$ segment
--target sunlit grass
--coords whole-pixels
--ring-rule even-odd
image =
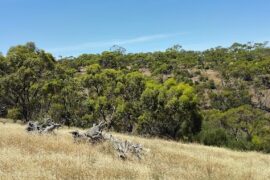
[[[113,149],[106,143],[94,146],[86,144],[74,144],[73,139],[68,132],[72,129],[61,129],[57,131],[57,135],[35,135],[27,134],[24,130],[24,126],[21,125],[8,123],[4,124],[0,123],[0,179],[101,179],[187,179],[191,180],[196,179],[235,179],[239,180],[256,179],[270,179],[270,155],[253,152],[237,152],[225,149],[192,144],[185,144],[155,139],[148,139],[132,136],[114,134],[120,138],[126,139],[143,144],[149,151],[141,161],[134,158],[124,161],[120,160],[116,155]]]

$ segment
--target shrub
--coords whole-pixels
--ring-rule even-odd
[[[20,109],[18,108],[10,108],[12,109],[8,109],[7,118],[15,120],[21,119],[22,118],[22,114]]]
[[[226,146],[228,144],[229,138],[224,129],[208,129],[210,130],[202,131],[200,134],[200,139],[201,143],[205,144],[206,145],[221,146]]]
[[[193,139],[193,136],[200,132],[201,128],[201,123],[202,117],[197,106],[197,99],[195,91],[192,87],[187,84],[181,83],[177,83],[175,79],[171,78],[164,82],[164,84],[159,84],[155,82],[148,82],[144,91],[141,96],[142,114],[139,118],[138,131],[142,134],[148,134],[153,136],[168,137],[176,140],[180,139],[184,140],[189,139],[189,140]]]
[[[94,119],[92,114],[90,115],[91,114],[86,114],[82,117],[81,122],[81,127],[85,127],[83,128],[87,127],[91,127],[93,124],[94,122],[95,124],[95,117]]]

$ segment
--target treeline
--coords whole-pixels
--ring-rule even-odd
[[[88,127],[95,123],[102,121],[107,122],[108,128],[119,132],[140,134],[146,136],[156,136],[165,138],[185,141],[200,142],[207,145],[222,146],[244,150],[257,150],[270,152],[270,94],[269,90],[270,84],[270,50],[265,43],[252,43],[242,44],[236,43],[228,48],[218,47],[201,52],[184,50],[181,46],[176,45],[163,52],[143,53],[126,53],[124,48],[117,46],[100,54],[84,54],[78,57],[67,57],[57,60],[49,53],[37,48],[33,42],[28,44],[11,47],[6,56],[0,55],[0,116],[14,119],[21,119],[25,122],[50,117],[55,121],[69,126]]]

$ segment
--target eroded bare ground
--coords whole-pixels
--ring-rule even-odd
[[[155,139],[148,139],[132,136],[117,134],[113,134],[117,137],[140,143],[149,150],[141,161],[135,158],[124,161],[118,158],[108,143],[93,146],[86,143],[74,143],[72,137],[69,133],[72,129],[65,128],[57,131],[55,135],[35,135],[26,133],[22,125],[8,123],[4,124],[0,123],[0,179],[101,179],[192,179],[231,179],[243,180],[252,179],[270,179],[270,156],[268,155],[255,152],[237,152],[221,148],[209,147],[193,144],[185,144]]]

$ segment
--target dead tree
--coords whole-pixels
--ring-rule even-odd
[[[127,159],[128,155],[128,154],[132,154],[136,156],[139,159],[141,159],[143,152],[143,148],[141,144],[138,144],[130,142],[126,140],[121,140],[116,138],[111,135],[108,136],[110,136],[109,140],[113,146],[116,151],[118,152],[118,156],[122,159],[124,160]]]
[[[112,135],[105,132],[103,132],[104,127],[105,129],[106,123],[102,122],[97,125],[92,125],[94,126],[84,133],[82,133],[78,131],[74,131],[70,132],[74,138],[74,142],[89,142],[92,144],[100,143],[105,141],[109,141],[113,148],[117,151],[118,155],[121,159],[125,160],[127,159],[129,154],[133,154],[134,155],[139,159],[141,159],[143,153],[143,149],[142,145],[130,142],[126,140],[121,140],[112,136]]]
[[[94,124],[90,129],[83,133],[78,131],[78,130],[70,132],[72,135],[74,139],[74,142],[89,142],[93,144],[101,142],[104,140],[104,136],[103,136],[102,132],[105,126],[105,124],[106,123],[102,122],[97,125]]]
[[[26,129],[27,132],[39,132],[41,128],[38,124],[38,122],[34,122],[30,121],[31,122],[28,122]]]
[[[59,124],[53,124],[51,125],[50,125],[46,127],[42,130],[42,133],[54,133],[54,129],[55,130],[61,127],[61,125]]]
[[[104,138],[102,134],[103,129],[104,129],[106,124],[103,122],[102,122],[97,125],[94,124],[92,128],[89,129],[85,134],[86,136],[90,138],[90,142],[95,143],[99,142],[104,140]]]
[[[53,122],[50,120],[51,121],[47,121],[42,124],[40,124],[40,123],[36,121],[37,122],[28,122],[26,129],[27,132],[32,133],[37,133],[42,134],[46,133],[44,134],[54,133],[54,129],[55,130],[61,127],[61,125]]]
[[[76,130],[76,131],[69,132],[72,134],[72,135],[75,143],[84,142],[89,142],[89,137],[87,137],[85,133],[80,133],[80,132]]]

